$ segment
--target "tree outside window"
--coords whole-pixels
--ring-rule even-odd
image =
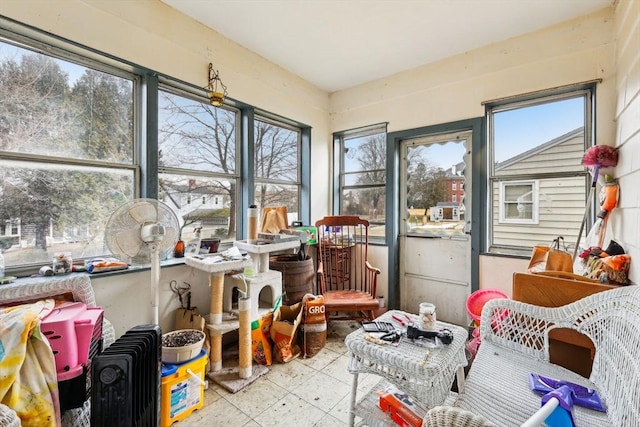
[[[229,108],[213,107],[204,99],[199,99],[187,93],[176,93],[168,86],[159,92],[158,149],[159,176],[158,180],[159,192],[163,200],[176,214],[183,229],[181,239],[187,240],[195,236],[195,230],[200,228],[202,237],[218,237],[225,241],[236,240],[236,231],[237,191],[238,187],[237,168],[238,137],[236,133],[239,111]]]
[[[286,206],[288,215],[287,223],[290,224],[294,221],[299,219],[300,187],[300,159],[301,133],[300,129],[286,124],[265,118],[259,116],[254,123],[254,154],[255,163],[254,174],[255,178],[254,203],[261,208],[277,206]]]
[[[136,168],[133,162],[134,141],[133,94],[135,84],[132,77],[94,69],[0,41],[0,114],[0,222],[20,225],[4,252],[9,267],[36,263],[49,264],[55,253],[63,252],[75,258],[105,254],[103,241],[104,227],[111,212],[122,203],[133,198]]]

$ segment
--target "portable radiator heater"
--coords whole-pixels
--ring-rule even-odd
[[[91,427],[127,426],[136,427],[155,427],[159,425],[160,415],[161,359],[161,328],[157,325],[139,325],[129,330],[93,360],[91,367],[92,386],[91,391]]]

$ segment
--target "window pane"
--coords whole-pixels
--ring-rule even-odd
[[[370,225],[369,233],[374,241],[383,242],[385,235],[385,220],[386,188],[384,187],[386,180],[386,126],[375,126],[375,128],[364,129],[359,134],[358,131],[349,132],[343,136],[339,136],[340,149],[334,154],[339,157],[341,167],[340,176],[340,215],[356,215],[369,221]]]
[[[56,253],[65,252],[73,258],[85,258],[109,253],[103,242],[104,228],[111,213],[124,202],[134,199],[134,172],[81,166],[67,166],[39,163],[0,161],[0,217],[5,225],[4,237],[0,237],[7,265],[49,264]],[[12,244],[8,248],[7,239]]]
[[[256,120],[254,125],[255,145],[255,174],[256,178],[261,178],[297,182],[299,174],[298,169],[299,163],[299,149],[300,133],[296,131],[264,121]]]
[[[584,117],[585,102],[584,97],[569,99],[498,112],[493,115],[494,125],[495,176],[567,172],[580,172],[584,171],[581,161],[585,150]]]
[[[364,181],[356,183],[383,183],[386,175],[377,173],[372,174],[366,173],[368,171],[384,171],[386,167],[386,133],[380,133],[372,135],[347,139],[344,140],[344,173],[355,172],[365,172],[358,175]]]
[[[159,95],[158,142],[159,146],[158,159],[160,167],[172,167],[192,170],[232,174],[236,172],[236,146],[237,142],[236,133],[236,112],[222,108],[216,108],[207,103],[194,100],[160,90]]]
[[[201,228],[201,237],[217,237],[224,241],[235,240],[236,219],[234,213],[236,209],[236,188],[235,181],[207,177],[169,174],[159,174],[159,199],[168,205],[176,214],[182,228],[181,238],[185,241],[195,237],[195,228]]]
[[[457,138],[447,135],[430,136],[425,139],[418,138],[407,146],[407,175],[406,179],[407,187],[406,191],[407,215],[407,232],[431,236],[444,236],[464,234],[465,216],[465,190],[464,186],[465,178],[464,172],[465,168],[464,158],[466,151],[467,138],[461,133]]]
[[[490,187],[492,202],[489,226],[491,231],[490,252],[529,255],[532,247],[538,244],[547,244],[560,234],[569,242],[576,240],[584,214],[587,186],[587,172],[581,161],[585,150],[591,143],[591,88],[582,88],[560,94],[555,93],[535,99],[498,106],[488,110],[492,148],[489,166],[491,173]]]
[[[258,183],[255,187],[255,201],[260,208],[266,207],[283,206],[287,207],[288,224],[299,219],[298,210],[299,203],[298,196],[298,186],[294,185],[268,184],[264,183]]]
[[[133,160],[133,81],[105,73],[0,42],[0,100],[0,149],[11,152],[80,159],[98,159],[105,161],[131,164]]]

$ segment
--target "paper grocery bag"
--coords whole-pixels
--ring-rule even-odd
[[[566,246],[564,246],[564,240],[562,236],[560,236],[553,240],[552,246],[549,249],[547,256],[546,267],[546,271],[554,271],[573,272],[573,258],[571,254],[566,251]],[[562,241],[562,247],[560,246]]]
[[[286,206],[280,206],[276,207],[267,207],[263,208],[262,218],[261,223],[261,232],[278,234],[282,230],[288,228],[287,219],[287,210]]]
[[[275,311],[273,322],[270,329],[270,334],[274,344],[274,357],[277,362],[288,362],[294,359],[300,355],[301,351],[296,339],[298,328],[302,320],[302,302],[289,306],[281,306]]]
[[[527,270],[530,273],[534,273],[541,272],[546,270],[547,256],[550,248],[547,246],[537,245],[533,248],[532,252]]]
[[[205,341],[202,347],[209,353],[210,351],[210,339],[208,331],[205,330],[206,322],[204,317],[198,314],[196,306],[191,308],[179,308],[176,310],[175,329],[196,329],[205,332]]]

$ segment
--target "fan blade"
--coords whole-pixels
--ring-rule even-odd
[[[178,239],[178,231],[176,227],[166,226],[165,229],[165,234],[162,240],[159,245],[162,249],[166,249],[174,246]]]
[[[116,232],[115,241],[119,249],[129,257],[133,257],[137,255],[142,247],[144,243],[140,238],[139,233],[135,231],[130,230]]]
[[[145,201],[140,201],[131,207],[128,212],[131,217],[139,224],[143,224],[153,222],[157,222],[158,218],[157,206],[152,203]]]

